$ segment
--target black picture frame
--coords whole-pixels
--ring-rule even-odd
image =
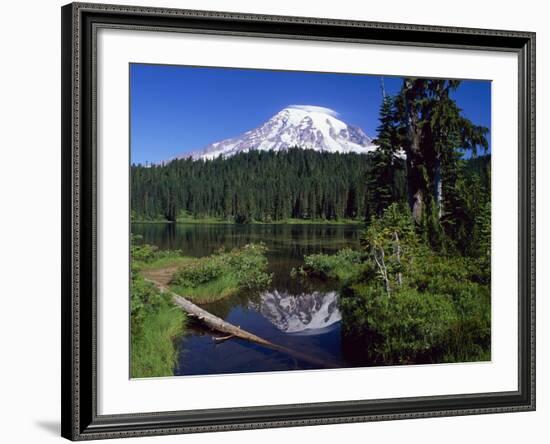
[[[77,3],[62,7],[62,89],[62,434],[66,439],[77,440],[324,424],[524,411],[535,410],[535,33],[525,32],[293,17]],[[507,392],[303,404],[108,415],[97,415],[96,346],[96,135],[95,46],[96,32],[99,27],[187,32],[363,43],[368,43],[513,52],[517,54],[519,69],[519,131],[518,148],[519,170],[519,233],[518,302],[519,312],[518,335],[518,390]]]

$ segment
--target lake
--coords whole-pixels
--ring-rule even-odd
[[[178,249],[188,256],[199,257],[206,256],[222,248],[229,249],[263,241],[268,249],[267,255],[269,270],[273,277],[270,287],[264,290],[255,292],[247,291],[215,303],[204,305],[205,309],[229,322],[276,344],[315,358],[315,363],[252,343],[238,339],[215,342],[211,331],[194,322],[190,323],[188,333],[181,340],[178,365],[174,375],[194,375],[235,373],[365,366],[370,365],[364,358],[357,355],[341,333],[338,284],[312,278],[300,279],[291,278],[291,269],[303,265],[304,255],[319,253],[333,253],[345,247],[358,247],[360,226],[356,225],[278,225],[190,224],[147,224],[133,223],[132,232],[143,237],[143,242],[157,246],[162,249]]]

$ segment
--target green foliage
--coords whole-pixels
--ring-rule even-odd
[[[317,273],[343,280],[343,288],[340,303],[344,335],[375,363],[384,364],[471,361],[490,359],[490,288],[486,279],[487,270],[480,266],[480,259],[455,255],[444,255],[434,252],[419,236],[408,210],[393,203],[383,213],[381,217],[372,219],[361,240],[364,251],[343,250],[334,255],[315,255],[306,257],[302,273]]]
[[[131,255],[130,253],[132,267],[135,271],[145,268],[152,268],[161,266],[167,263],[171,263],[180,261],[184,261],[188,258],[183,257],[182,251],[178,250],[160,250],[157,246],[141,243],[141,236],[136,236],[131,233]]]
[[[135,378],[154,376],[171,376],[177,363],[177,348],[174,343],[176,339],[184,334],[187,319],[184,312],[172,305],[169,296],[160,292],[151,282],[147,282],[140,274],[141,268],[167,257],[169,255],[174,256],[176,252],[161,252],[156,247],[145,244],[137,245],[139,238],[132,236],[131,241],[131,259],[132,257],[130,309],[131,345],[131,376]]]
[[[186,211],[181,210],[179,214],[177,215],[176,220],[177,223],[194,224],[225,224],[232,221],[221,219],[220,217],[208,216],[204,216],[198,217],[194,216]]]
[[[178,348],[174,343],[175,339],[181,336],[185,327],[185,315],[180,309],[173,307],[167,307],[152,313],[144,320],[143,327],[143,331],[141,334],[132,336],[131,343],[131,378],[153,377],[173,376],[174,370],[177,365]]]
[[[264,288],[271,283],[272,276],[266,272],[268,264],[265,254],[267,250],[264,244],[249,244],[239,250],[233,250],[227,254],[227,262],[229,269],[233,271],[237,279],[241,286],[250,289]]]
[[[132,271],[130,307],[131,319],[131,331],[132,335],[139,335],[143,330],[143,323],[146,317],[153,312],[158,311],[159,307],[166,304],[165,298],[155,287],[152,283],[145,281],[143,277],[136,271]]]
[[[366,178],[367,188],[367,218],[381,215],[384,209],[388,207],[391,203],[399,201],[404,198],[404,189],[403,185],[399,186],[400,170],[399,165],[403,162],[397,157],[398,149],[397,130],[394,113],[394,99],[390,96],[385,96],[381,105],[379,118],[380,122],[377,132],[377,138],[373,141],[379,148],[371,154],[371,168]]]
[[[479,242],[489,242],[489,244],[485,243],[485,247],[490,248],[490,197],[491,193],[490,182],[490,156],[484,156],[466,161],[462,160],[457,163],[457,169],[453,172],[454,180],[445,179],[443,192],[447,197],[443,207],[440,222],[445,234],[446,246],[449,251],[464,255],[479,257],[482,253]],[[485,231],[486,229],[484,240],[480,237],[480,224],[484,224],[480,217],[485,217]]]
[[[146,244],[140,244],[136,243],[140,240],[140,237],[132,235],[131,240],[131,259],[133,263],[145,263],[150,262],[156,259],[159,251],[158,247],[152,245]]]
[[[348,290],[348,296],[341,299],[341,309],[343,313],[344,334],[355,336],[356,343],[360,337],[365,339],[359,346],[365,347],[365,351],[376,362],[387,364],[408,363],[417,363],[427,359],[432,360],[437,352],[447,346],[449,326],[456,322],[456,312],[450,298],[446,295],[434,294],[427,295],[410,288],[402,289],[389,297],[378,287],[359,283]]]
[[[261,222],[269,223],[292,219],[310,221],[364,220],[369,203],[367,194],[365,180],[371,173],[370,156],[351,153],[345,154],[317,152],[313,150],[295,148],[280,152],[251,150],[231,157],[206,160],[179,159],[164,165],[143,166],[133,165],[131,169],[131,204],[133,220],[154,221],[160,219],[183,222],[195,221],[248,223]],[[393,167],[392,176],[404,177],[403,162],[397,162]],[[404,195],[403,179],[396,186],[393,192]]]
[[[395,289],[389,295],[378,281],[357,282],[346,288],[339,302],[343,318],[344,334],[353,337],[357,345],[376,362],[387,364],[398,363],[446,362],[486,360],[490,358],[490,286],[477,283],[475,271],[469,269],[459,260],[440,256],[425,252],[421,255],[414,257],[414,264],[402,286]]]
[[[399,145],[403,147],[407,157],[407,184],[409,203],[416,222],[424,232],[425,238],[432,247],[439,251],[445,251],[447,239],[441,235],[444,228],[452,243],[461,247],[459,238],[464,239],[467,227],[461,221],[464,217],[464,192],[460,188],[462,155],[468,150],[475,157],[479,149],[488,150],[487,128],[478,126],[463,116],[451,94],[460,86],[460,81],[453,80],[405,78],[400,93],[395,98],[395,116]]]
[[[473,236],[472,249],[474,250],[474,254],[478,257],[478,265],[480,272],[480,280],[484,283],[490,283],[491,259],[491,211],[490,202],[485,202],[475,217],[475,222],[473,230]]]
[[[300,276],[315,275],[324,278],[338,279],[344,281],[348,280],[358,275],[363,269],[361,252],[347,248],[339,251],[335,255],[319,254],[308,255],[304,259],[304,266],[297,269],[293,269],[291,273],[292,277]]]
[[[175,274],[170,284],[175,292],[198,302],[209,302],[226,297],[244,289],[260,289],[270,285],[272,275],[267,273],[267,259],[265,255],[266,247],[262,244],[249,244],[241,248],[226,252],[222,250],[210,256],[191,260],[180,268]]]
[[[407,208],[394,203],[386,209],[381,217],[372,219],[361,237],[361,243],[366,253],[372,269],[374,269],[379,281],[384,285],[387,293],[391,293],[394,287],[399,287],[403,285],[403,280],[408,277],[408,270],[412,267],[413,259],[420,249],[420,242],[415,229],[414,223]]]
[[[172,283],[173,284],[184,287],[197,287],[213,280],[221,276],[225,270],[224,264],[220,256],[211,256],[211,257],[194,261],[179,270],[173,278]]]

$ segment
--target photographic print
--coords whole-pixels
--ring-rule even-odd
[[[491,361],[491,81],[229,68],[131,63],[130,68],[130,261],[130,377],[135,378]]]
[[[61,308],[61,434],[71,440],[98,439],[531,411],[536,409],[535,236],[536,35],[532,32],[376,22],[174,9],[74,3],[62,7],[61,48],[61,180],[62,225]]]

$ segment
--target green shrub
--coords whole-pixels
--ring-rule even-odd
[[[267,286],[271,283],[272,276],[266,272],[268,265],[268,261],[265,255],[267,248],[262,244],[249,244],[238,250],[232,250],[227,256],[230,269],[234,272],[237,279],[241,286],[251,289],[258,288],[263,288]]]
[[[130,303],[131,315],[131,377],[166,376],[172,375],[177,362],[177,348],[173,342],[185,333],[186,319],[185,313],[171,303],[169,296],[161,292],[151,283],[147,281],[135,270],[132,274],[131,297]]]
[[[298,271],[303,274],[314,274],[341,279],[343,287],[340,302],[344,334],[363,353],[367,354],[373,362],[385,364],[401,363],[446,362],[485,360],[490,358],[490,288],[483,257],[448,256],[436,253],[420,240],[408,210],[394,204],[387,208],[379,219],[372,219],[361,238],[362,251],[343,250],[333,255],[313,255],[305,258],[305,266]]]
[[[457,316],[457,322],[452,325],[443,361],[447,362],[457,362],[490,360],[491,332],[491,310],[490,287],[468,282],[461,285],[457,284],[452,295]]]
[[[156,259],[159,252],[158,247],[147,244],[139,244],[141,245],[132,244],[131,251],[131,259],[133,263],[138,263],[142,262],[146,263]]]
[[[388,297],[384,291],[361,284],[352,287],[352,295],[341,299],[341,308],[343,312],[345,333],[365,337],[366,352],[375,360],[387,364],[431,361],[434,355],[445,348],[451,325],[456,322],[456,312],[449,296],[433,294],[429,296],[412,289],[408,289],[397,292]]]
[[[212,258],[196,260],[181,268],[171,282],[177,285],[187,287],[197,287],[207,283],[219,277],[223,274],[224,270],[223,264],[219,257],[212,257]]]
[[[175,292],[199,302],[210,302],[234,294],[243,289],[254,289],[263,288],[270,284],[272,276],[266,272],[268,264],[266,256],[266,247],[261,244],[250,244],[238,249],[234,249],[228,252],[222,251],[207,257],[191,260],[179,268],[172,279],[171,286]]]
[[[131,235],[130,248],[131,263],[133,268],[137,270],[148,267],[154,267],[160,265],[169,260],[174,259],[184,259],[183,254],[181,250],[161,250],[156,246],[137,242],[141,240],[141,236]]]
[[[447,294],[453,292],[457,284],[471,281],[472,275],[472,271],[469,264],[470,259],[459,257],[449,257],[438,255],[432,252],[425,251],[416,257],[410,273],[410,285],[415,287],[420,291],[430,293],[440,293]]]
[[[132,279],[130,305],[131,319],[131,334],[139,334],[142,330],[142,325],[144,320],[148,314],[156,310],[165,303],[164,298],[165,298],[156,288],[152,283],[145,281],[135,270],[132,274]]]
[[[423,251],[415,260],[402,287],[396,287],[389,295],[380,280],[359,281],[346,288],[340,302],[345,333],[356,337],[358,346],[375,361],[386,363],[459,362],[485,360],[490,359],[490,336],[491,318],[490,287],[475,281],[474,267],[464,258],[448,258]]]
[[[141,267],[159,260],[168,255],[175,255],[174,251],[166,253],[149,244],[135,245],[136,238],[132,237],[131,242],[131,256],[132,260],[131,275],[130,311],[131,349],[130,371],[132,377],[168,376],[172,375],[177,364],[177,348],[174,342],[185,333],[187,319],[185,313],[173,305],[169,295],[160,292],[152,283],[145,280],[139,272]]]
[[[304,257],[304,266],[297,269],[293,269],[291,273],[293,277],[309,275],[315,275],[324,278],[338,279],[342,281],[350,280],[360,274],[363,268],[363,254],[359,251],[353,250],[349,248],[345,248],[333,255],[321,254],[315,254]]]
[[[416,232],[413,220],[408,209],[397,204],[391,204],[383,213],[381,217],[372,219],[361,237],[361,244],[365,252],[365,256],[374,270],[378,279],[384,286],[388,294],[403,286],[408,278],[415,259],[426,248],[422,246]]]

